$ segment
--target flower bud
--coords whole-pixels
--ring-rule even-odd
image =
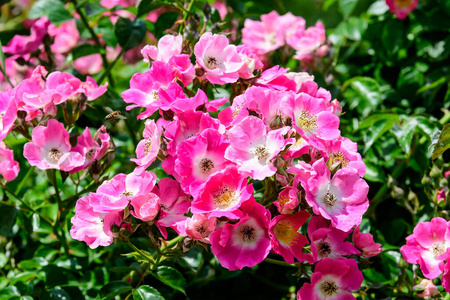
[[[201,77],[205,74],[205,70],[201,67],[195,67],[195,76],[200,77]]]
[[[430,177],[434,179],[439,178],[441,175],[442,177],[442,172],[439,167],[435,164],[432,168],[430,172]]]
[[[399,200],[404,198],[405,194],[404,190],[397,186],[394,186],[391,191],[391,197],[395,199]]]

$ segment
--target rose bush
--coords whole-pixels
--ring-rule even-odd
[[[187,297],[196,299],[257,297],[275,299],[369,299],[449,296],[448,188],[446,154],[449,95],[445,68],[449,27],[438,22],[448,14],[446,2],[438,0],[425,3],[414,1],[325,1],[313,10],[306,2],[292,6],[288,0],[262,4],[225,1],[25,1],[0,2],[5,26],[1,28],[0,156],[1,212],[0,235],[1,299],[26,298],[176,299]]]

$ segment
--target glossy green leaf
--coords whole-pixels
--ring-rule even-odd
[[[2,204],[0,204],[0,234],[8,236],[11,235],[11,231],[13,226],[14,226],[18,210],[13,206]]]
[[[347,99],[350,101],[358,101],[356,106],[360,112],[364,115],[368,114],[378,106],[382,100],[380,87],[378,83],[375,79],[368,77],[354,77],[344,83],[343,89],[350,88],[356,95],[358,99]]]
[[[58,0],[40,0],[36,1],[28,14],[28,19],[35,19],[39,18],[44,15],[46,15],[52,23],[59,23],[73,19],[72,15],[64,8],[64,3]]]
[[[147,285],[143,285],[145,286],[140,286],[136,289],[134,289],[132,293],[134,300],[145,300],[149,299],[156,300],[164,300],[164,297],[154,288]]]
[[[106,11],[107,9],[100,4],[95,2],[88,2],[84,7],[87,17],[93,17],[102,13]]]
[[[167,4],[167,1],[147,0],[141,0],[138,6],[138,10],[137,17],[140,17],[145,15],[149,12],[166,4]]]
[[[11,298],[15,297],[20,296],[20,292],[18,288],[14,286],[8,286],[8,287],[1,289],[0,290],[0,299],[5,300],[11,299]]]
[[[434,148],[432,156],[432,160],[434,160],[443,154],[446,150],[450,148],[450,123],[444,126],[439,136],[438,140],[434,146]]]
[[[77,47],[72,50],[72,59],[74,60],[81,57],[93,54],[99,53],[99,48],[93,45],[89,44],[84,44],[82,45]]]
[[[389,8],[386,3],[385,0],[379,0],[373,3],[372,3],[367,12],[372,15],[381,15],[385,13],[389,10]]]
[[[160,266],[157,270],[157,277],[160,281],[169,286],[185,294],[186,281],[185,280],[183,276],[179,271],[174,268],[167,266]]]
[[[344,17],[344,18],[348,18],[351,13],[352,13],[358,2],[358,0],[339,0],[339,8]]]
[[[394,115],[390,115],[390,117],[376,121],[369,129],[365,134],[364,137],[365,145],[364,152],[368,152],[367,151],[373,144],[376,141],[388,131],[389,131],[398,120],[398,116]]]
[[[410,149],[412,140],[417,124],[417,120],[413,117],[409,118],[407,118],[401,125],[397,124],[395,124],[392,130],[393,133],[396,137],[399,144],[403,151],[407,154],[409,154]]]
[[[140,19],[136,19],[133,23],[128,19],[123,18],[119,18],[115,26],[115,33],[117,37],[119,45],[126,48],[126,49],[130,49],[140,44],[144,37],[146,32],[146,26],[144,21]]]
[[[41,257],[33,257],[32,259],[20,261],[18,265],[20,269],[31,270],[40,269],[48,264],[47,260]]]
[[[121,294],[129,291],[133,289],[131,285],[123,281],[112,281],[103,287],[100,291],[101,299],[106,300],[112,299]]]
[[[172,12],[166,12],[159,16],[155,24],[155,35],[159,38],[165,34],[165,30],[172,27],[175,22],[179,16],[178,13]]]

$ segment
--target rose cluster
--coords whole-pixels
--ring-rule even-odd
[[[298,293],[299,299],[312,299],[312,295],[319,297],[353,297],[349,291],[358,289],[363,279],[355,256],[372,257],[381,252],[381,245],[374,242],[370,233],[360,233],[359,225],[368,206],[368,185],[362,178],[366,169],[355,143],[340,135],[339,118],[342,108],[326,89],[319,88],[313,77],[305,73],[293,73],[278,66],[265,70],[257,52],[245,45],[235,46],[224,35],[205,33],[194,46],[192,61],[180,35],[166,35],[154,46],[143,47],[142,54],[151,67],[147,72],[134,74],[130,82],[130,88],[121,94],[129,109],[140,108],[138,119],[146,121],[143,136],[136,149],[135,170],[129,174],[119,174],[101,184],[97,191],[78,200],[71,233],[73,238],[85,242],[92,248],[109,245],[116,240],[124,240],[139,227],[152,237],[154,227],[167,239],[169,228],[187,239],[184,244],[208,244],[221,265],[232,271],[259,264],[272,252],[281,256],[287,263],[304,262],[316,265],[310,283],[305,284]],[[156,160],[162,161],[162,168],[169,176],[159,179],[149,170]],[[215,97],[219,85],[233,90],[229,97]],[[156,112],[160,117],[150,119]]]
[[[421,270],[424,276],[428,279],[421,283],[424,290],[423,296],[433,296],[438,294],[437,289],[432,280],[438,278],[444,273],[441,279],[443,287],[446,291],[450,291],[450,262],[448,261],[450,257],[450,221],[437,217],[428,222],[421,222],[415,227],[412,234],[406,238],[406,245],[402,246],[400,251],[407,262],[413,264],[419,264]]]
[[[281,17],[276,11],[272,12],[261,16],[261,21],[246,19],[242,33],[242,40],[243,44],[251,48],[264,61],[264,55],[281,47],[286,45],[295,50],[295,55],[292,57],[299,60],[305,65],[311,65],[317,57],[323,57],[327,52],[329,47],[325,44],[326,38],[324,25],[319,21],[313,26],[306,28],[305,21],[302,17],[296,16],[289,12]]]
[[[88,168],[93,162],[102,158],[110,146],[110,138],[103,125],[93,138],[88,128],[77,138],[77,142],[72,146],[69,133],[63,124],[54,119],[60,106],[65,121],[70,125],[74,123],[79,116],[86,108],[87,102],[96,99],[106,92],[106,84],[99,86],[89,75],[85,81],[81,81],[72,74],[56,71],[49,74],[44,67],[38,66],[33,71],[31,76],[9,91],[0,92],[0,173],[6,181],[11,181],[17,177],[19,170],[18,162],[14,161],[12,150],[7,149],[3,141],[9,133],[13,130],[29,138],[29,129],[33,128],[31,142],[25,144],[23,154],[31,165],[43,169],[55,169],[65,171],[76,172]]]

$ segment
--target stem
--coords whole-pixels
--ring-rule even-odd
[[[177,236],[177,237],[171,240],[166,244],[160,247],[160,251],[162,252],[167,249],[170,248],[176,244],[180,241],[181,241],[186,237],[182,236]]]
[[[273,259],[269,258],[265,258],[264,261],[270,263],[277,265],[290,267],[294,267],[296,268],[297,266],[293,264],[290,264],[286,262]]]
[[[52,227],[53,227],[53,222],[48,219],[44,216],[34,209],[13,192],[10,188],[5,185],[2,187],[11,195],[15,198],[22,204],[27,207],[27,209],[36,214],[49,225]]]
[[[192,7],[195,1],[193,0],[191,0],[187,9],[188,10],[184,10],[184,12],[182,22],[179,28],[179,33],[181,33],[183,29],[183,25],[185,28],[185,24],[188,16],[191,12]]]
[[[71,196],[63,200],[62,201],[62,202],[66,202],[70,203],[75,200],[78,200],[79,196],[86,192],[90,191],[93,186],[94,185],[96,184],[95,181],[93,181],[87,185],[84,189],[74,195]],[[71,204],[67,205],[70,206],[70,205]]]
[[[30,167],[25,175],[17,187],[15,191],[15,194],[19,194],[23,187],[25,183],[31,175],[34,169],[33,165],[32,167]]]
[[[111,70],[117,62],[121,57],[126,50],[125,50],[128,44],[131,39],[129,39],[126,44],[122,48],[120,52],[111,64],[109,65],[108,66],[105,71],[98,80],[98,84],[101,85],[104,80],[107,76],[111,81],[110,75]]]
[[[133,250],[137,252],[142,256],[146,258],[150,264],[154,264],[154,258],[149,256],[143,252],[129,241],[127,243]]]
[[[84,13],[80,8],[78,4],[77,0],[71,0],[74,4],[76,12],[80,15],[80,19],[83,24],[87,29],[92,37],[96,46],[104,50],[105,50],[105,51],[100,51],[100,54],[102,58],[104,68],[107,70],[109,67],[109,65],[105,52],[106,51],[105,47],[102,45],[97,35],[89,24],[89,23]],[[115,87],[114,86],[114,82],[111,73],[108,73],[108,78],[110,82],[111,86]]]

